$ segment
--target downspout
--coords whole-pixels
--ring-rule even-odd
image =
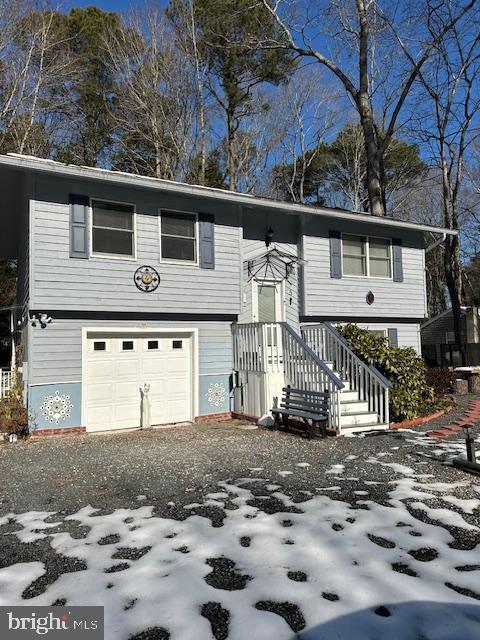
[[[439,238],[434,242],[426,247],[425,250],[425,254],[427,254],[432,250],[444,242],[446,239],[447,234],[445,232],[443,233],[442,233],[440,238]]]

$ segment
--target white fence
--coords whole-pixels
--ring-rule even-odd
[[[0,398],[5,397],[7,391],[11,388],[12,382],[12,375],[10,370],[6,370],[0,369]]]

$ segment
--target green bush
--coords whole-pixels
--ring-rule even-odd
[[[23,402],[21,390],[19,387],[14,387],[7,393],[9,394],[0,400],[0,432],[8,434],[14,433],[20,436],[24,436],[28,435],[28,414]]]
[[[433,390],[427,383],[425,373],[425,365],[424,361],[413,348],[402,348],[389,346],[387,338],[377,336],[367,330],[361,329],[356,324],[348,324],[337,329],[348,340],[352,348],[361,359],[372,365],[391,382],[390,393],[390,406],[391,420],[398,421],[413,419],[418,416],[425,401],[433,397]]]
[[[435,397],[438,398],[442,397],[449,393],[453,392],[453,385],[454,375],[452,370],[447,368],[430,368],[426,370],[426,378],[427,384],[433,388]]]

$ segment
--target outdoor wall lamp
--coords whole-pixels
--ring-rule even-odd
[[[266,247],[269,247],[273,240],[274,232],[271,226],[269,226],[266,232],[265,239],[265,243]]]
[[[38,318],[34,313],[30,318],[30,323],[32,327],[36,327],[38,323],[39,325],[40,323],[41,328],[45,328],[46,326],[52,322],[52,318],[45,313],[41,313]]]

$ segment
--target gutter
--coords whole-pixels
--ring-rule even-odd
[[[34,172],[60,176],[60,175],[115,184],[122,186],[140,187],[157,190],[161,192],[214,199],[244,205],[244,210],[260,208],[272,210],[289,214],[305,214],[316,216],[334,218],[351,222],[356,221],[383,226],[449,235],[458,235],[458,231],[435,226],[425,225],[366,214],[352,212],[347,210],[288,203],[220,189],[143,176],[97,168],[69,165],[51,160],[16,154],[0,155],[0,164],[11,168],[29,170]]]

